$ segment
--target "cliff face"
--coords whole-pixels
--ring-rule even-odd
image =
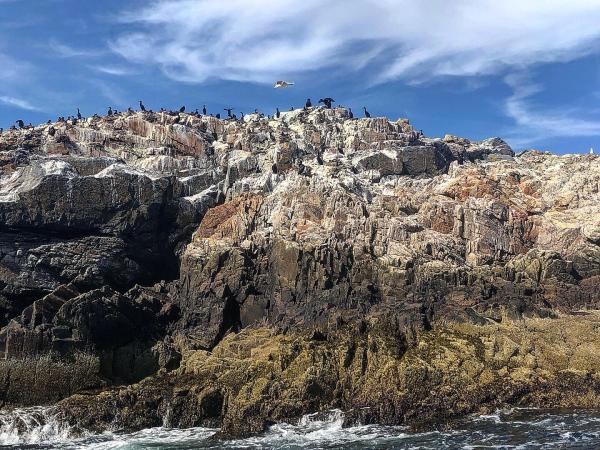
[[[596,400],[597,363],[582,363],[600,344],[581,335],[595,332],[596,315],[573,311],[598,308],[600,276],[600,159],[593,156],[559,156],[532,151],[515,157],[509,146],[497,137],[477,143],[453,136],[432,140],[416,132],[406,120],[348,119],[346,110],[314,108],[283,113],[278,120],[249,114],[242,122],[186,114],[132,113],[6,132],[0,136],[0,335],[2,399],[7,404],[34,404],[59,401],[70,420],[88,428],[103,429],[116,424],[134,428],[166,423],[176,426],[222,425],[225,433],[243,434],[262,430],[267,423],[330,407],[343,407],[355,419],[393,423],[437,422],[479,409],[503,404],[588,405]],[[100,388],[103,393],[70,396],[80,390]],[[564,326],[581,332],[561,339]],[[576,361],[569,347],[581,346]],[[110,385],[136,383],[122,389]]]

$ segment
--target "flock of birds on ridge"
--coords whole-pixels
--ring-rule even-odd
[[[62,117],[58,117],[58,122],[63,122],[70,121],[74,124],[84,119],[78,107],[76,116]],[[10,130],[23,129],[33,129],[34,127],[30,122],[27,126],[22,119],[15,120],[15,124],[10,127]],[[224,108],[227,114],[226,119],[231,120],[244,120],[244,114],[240,113],[239,119],[236,114],[232,112],[235,108]],[[326,109],[331,109],[335,100],[329,97],[319,99],[318,103],[324,105]],[[204,104],[201,112],[197,109],[189,114],[200,117],[202,115],[206,116],[208,112]],[[108,106],[107,116],[114,116],[120,112]],[[139,102],[140,111],[145,112],[154,112],[146,108],[141,99]],[[304,108],[305,110],[313,106],[310,98],[307,98]],[[372,116],[364,106],[363,109],[365,118],[369,118]],[[274,116],[267,116],[270,118],[274,117],[279,118],[281,113],[277,107]],[[348,110],[348,116],[352,119],[354,115],[350,107]],[[214,114],[209,115],[221,120],[221,113]],[[54,135],[55,131],[52,126],[49,130],[49,135]],[[160,112],[169,113],[173,113],[173,111],[168,111],[161,107]],[[179,110],[180,113],[184,113],[186,109],[183,105]],[[131,107],[127,110],[130,114],[135,112]],[[263,115],[257,109],[253,113]],[[48,120],[47,124],[51,124],[52,120]],[[4,130],[0,127],[0,135]],[[294,110],[293,106],[290,111]]]

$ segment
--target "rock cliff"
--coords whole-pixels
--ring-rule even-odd
[[[597,313],[600,300],[600,159],[592,155],[556,155],[529,150],[517,156],[499,137],[476,142],[454,136],[431,140],[415,130],[406,119],[350,119],[345,109],[312,108],[283,113],[277,120],[253,113],[238,121],[181,113],[126,113],[6,131],[0,137],[0,399],[4,405],[56,404],[68,420],[84,428],[220,425],[225,436],[261,432],[269,423],[336,406],[347,411],[347,420],[419,425],[448,422],[465,414],[509,404],[548,406],[598,406],[600,370]]]

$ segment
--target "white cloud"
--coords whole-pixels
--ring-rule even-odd
[[[33,111],[40,111],[40,109],[27,101],[26,100],[9,96],[0,96],[0,102],[8,105],[17,107],[24,110]]]
[[[109,75],[120,76],[132,75],[136,73],[136,72],[130,69],[125,67],[113,66],[107,66],[96,65],[94,66],[88,66],[93,70]]]
[[[120,20],[135,25],[136,30],[120,35],[111,43],[112,49],[130,61],[160,65],[169,77],[177,80],[201,82],[209,78],[265,82],[323,68],[354,70],[365,66],[375,57],[385,55],[388,64],[374,69],[371,81],[385,81],[397,78],[418,79],[449,75],[461,76],[495,73],[509,67],[524,67],[538,63],[569,60],[598,50],[597,42],[600,36],[600,0],[571,0],[568,4],[561,0],[455,0],[361,0],[350,2],[346,0],[276,0],[158,0],[138,10],[125,13]]]
[[[15,82],[21,80],[30,75],[32,68],[29,64],[24,62],[18,61],[0,52],[0,67],[2,67],[2,70],[0,70],[0,80],[6,82]]]
[[[505,113],[514,120],[516,124],[515,137],[510,140],[511,144],[520,147],[525,146],[540,140],[555,137],[596,136],[600,135],[600,120],[594,120],[581,118],[585,115],[589,115],[589,111],[581,111],[573,108],[549,109],[536,109],[532,97],[544,89],[541,85],[533,83],[525,74],[512,74],[505,77],[505,82],[513,89],[513,93],[505,102]]]
[[[51,40],[48,45],[55,55],[62,58],[85,57],[95,57],[103,54],[105,51],[90,49],[75,48],[73,47],[55,40]]]

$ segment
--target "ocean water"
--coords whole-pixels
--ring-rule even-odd
[[[399,449],[545,449],[600,448],[600,411],[574,410],[553,411],[522,409],[503,411],[490,415],[471,417],[463,421],[453,431],[433,431],[421,433],[411,433],[406,428],[371,425],[342,428],[343,413],[336,410],[323,414],[306,416],[294,424],[279,424],[272,427],[262,436],[247,439],[228,441],[218,441],[212,437],[217,430],[205,428],[177,429],[154,428],[132,433],[110,433],[74,438],[70,429],[59,422],[49,409],[37,408],[28,408],[0,414],[0,448],[14,449],[174,449]]]

